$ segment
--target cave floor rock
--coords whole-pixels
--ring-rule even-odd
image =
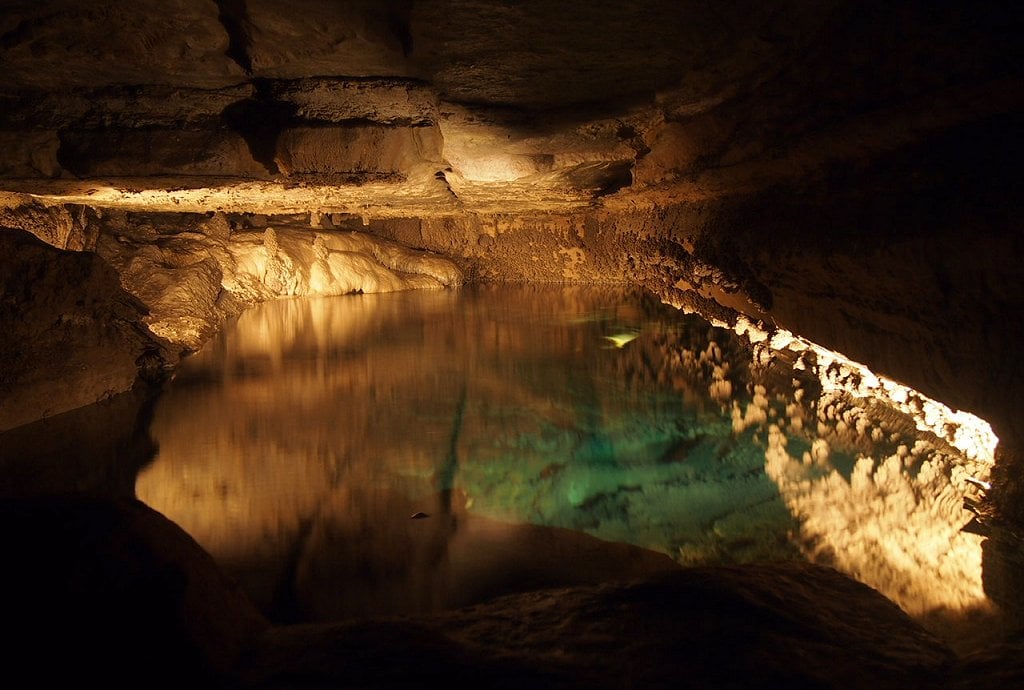
[[[580,688],[743,687],[883,688],[1010,687],[1024,679],[1019,646],[994,647],[961,659],[877,592],[828,568],[799,563],[682,569],[630,580],[512,594],[470,607],[422,617],[367,618],[328,624],[270,626],[232,582],[220,574],[209,555],[173,523],[138,501],[77,495],[3,501],[0,510],[10,566],[2,571],[8,628],[17,634],[17,644],[7,649],[7,673],[49,681],[95,682],[105,687],[352,688],[416,688],[467,685],[494,688]]]
[[[746,688],[750,687],[901,688],[942,687],[953,665],[953,654],[877,593],[829,569],[801,564],[686,569],[626,582],[516,594],[476,606],[426,618],[373,621],[325,626],[298,626],[270,629],[257,646],[259,662],[252,668],[268,675],[257,687],[281,687],[276,680],[301,677],[312,686],[371,687],[441,687],[461,678],[481,687],[624,688]]]

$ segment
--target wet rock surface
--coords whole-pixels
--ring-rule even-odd
[[[569,589],[552,589],[511,596],[441,616],[328,626],[277,628],[267,632],[258,648],[270,678],[293,674],[290,650],[310,650],[307,682],[329,684],[346,675],[340,687],[439,687],[451,680],[451,671],[489,687],[600,688],[681,687],[942,687],[953,665],[950,653],[872,591],[828,569],[811,566],[766,566],[742,568],[691,569],[632,581]],[[335,650],[342,649],[365,663],[340,667]],[[391,651],[387,661],[377,654],[382,642]],[[870,633],[861,623],[872,620]]]
[[[249,218],[228,219],[224,214],[194,215],[183,218],[169,213],[112,217],[96,224],[100,229],[95,251],[118,270],[122,284],[150,310],[143,320],[153,332],[186,351],[195,352],[221,327],[223,320],[256,303],[280,297],[317,296],[459,286],[463,279],[461,269],[445,258],[409,248],[381,237],[310,224],[306,218],[277,218],[271,228],[265,219],[255,227]]]
[[[210,558],[178,527],[142,504],[127,498],[102,499],[83,494],[33,498],[6,498],[0,502],[4,541],[11,566],[2,573],[6,621],[17,634],[5,653],[5,667],[13,677],[43,684],[87,681],[110,687],[175,687],[195,683],[212,686],[223,684],[240,653],[267,624],[244,596],[223,577]]]
[[[669,301],[731,324],[741,313],[768,328],[782,327],[872,365],[876,370],[991,421],[1001,439],[988,517],[990,534],[1005,537],[986,569],[989,588],[1016,602],[1024,505],[1021,355],[1020,184],[1022,82],[1021,11],[1008,3],[787,2],[770,6],[657,1],[629,11],[603,0],[589,9],[470,0],[358,2],[190,0],[132,3],[11,0],[0,16],[0,225],[27,230],[58,248],[98,252],[116,271],[89,254],[68,255],[7,232],[0,233],[0,430],[18,426],[131,389],[141,370],[157,373],[175,358],[144,324],[183,334],[172,347],[194,349],[216,330],[216,321],[265,296],[291,294],[317,274],[321,285],[357,290],[364,283],[337,281],[331,257],[353,249],[282,232],[272,256],[263,235],[273,222],[250,226],[249,259],[262,251],[257,279],[218,287],[233,270],[223,228],[207,227],[193,237],[103,236],[112,214],[128,212],[286,214],[345,219],[321,230],[364,228],[381,237],[449,256],[470,279],[633,283]],[[957,666],[947,683],[985,687],[1020,679],[1012,646]],[[365,633],[352,649],[389,646],[396,636],[393,628]],[[507,676],[572,686],[563,668]],[[445,642],[437,658],[466,660],[465,645]],[[498,682],[500,663],[473,676]],[[416,685],[398,670],[391,685]],[[409,653],[405,669],[423,661],[423,654]],[[407,635],[430,647],[419,627]]]
[[[20,565],[3,572],[8,624],[20,633],[8,663],[37,680],[98,682],[108,687],[201,685],[205,687],[363,687],[441,687],[465,680],[493,687],[593,688],[654,687],[738,687],[786,685],[804,687],[950,687],[953,678],[1012,678],[1020,671],[983,654],[957,665],[952,654],[879,594],[827,568],[801,564],[685,569],[636,579],[515,594],[472,607],[432,616],[356,620],[335,624],[270,627],[192,540],[158,513],[133,500],[91,498],[83,495],[0,501],[7,551]]]
[[[176,361],[175,355],[141,323],[146,308],[122,288],[116,271],[96,254],[58,250],[22,231],[4,230],[0,232],[0,319],[4,324],[0,345],[0,429],[5,430],[105,399],[131,389],[143,374],[155,381],[163,375],[164,367]]]

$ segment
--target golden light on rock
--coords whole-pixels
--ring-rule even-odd
[[[734,404],[734,430],[757,424],[767,427],[764,471],[775,481],[790,512],[800,518],[799,543],[809,560],[831,565],[882,592],[910,614],[921,619],[997,613],[983,586],[981,537],[962,530],[972,517],[963,507],[964,497],[975,497],[986,484],[998,440],[987,422],[969,413],[953,410],[846,357],[780,329],[770,335],[742,317],[734,330],[756,344],[755,358],[764,363],[783,352],[797,355],[793,370],[810,371],[822,388],[815,415],[809,419],[801,403],[804,391],[798,387],[785,403],[787,414],[769,421],[769,400],[758,390],[744,412]],[[909,416],[920,432],[933,436],[934,441],[919,440],[911,447],[899,444],[894,453],[879,456],[855,452],[852,467],[830,447],[829,439],[846,448],[862,448],[891,440],[870,410],[880,404]],[[808,449],[794,455],[789,451],[786,428],[797,430],[813,424],[819,437]]]
[[[914,617],[993,609],[983,588],[981,537],[961,531],[970,518],[962,506],[968,470],[946,455],[932,454],[925,459],[905,448],[885,458],[857,457],[851,476],[847,477],[831,464],[828,452],[818,448],[813,456],[796,457],[787,453],[785,436],[775,424],[769,428],[765,470],[777,484],[790,511],[801,517],[800,536],[804,551],[812,561],[828,564],[876,588]]]
[[[598,303],[579,314],[572,291],[518,295],[504,303],[504,317],[494,324],[462,292],[430,291],[414,297],[368,295],[338,303],[321,299],[286,300],[245,313],[227,343],[195,355],[196,387],[169,396],[154,428],[162,457],[138,476],[137,493],[185,526],[210,551],[227,563],[267,561],[253,585],[268,600],[292,542],[304,540],[304,524],[317,524],[316,548],[352,548],[353,534],[329,531],[326,524],[365,524],[366,555],[393,563],[395,543],[412,549],[397,577],[429,599],[429,587],[465,583],[484,518],[568,526],[578,519],[590,535],[658,550],[685,565],[703,565],[737,549],[729,558],[785,559],[799,557],[833,567],[875,588],[940,634],[951,616],[996,614],[983,589],[980,537],[962,530],[971,517],[961,504],[981,490],[991,464],[954,446],[964,435],[939,436],[911,415],[914,408],[876,394],[901,390],[850,361],[838,365],[834,352],[812,360],[814,346],[791,336],[738,329],[755,347],[737,349],[744,339],[725,329],[705,342],[681,329],[650,320],[624,302],[615,308],[615,322]],[[667,385],[704,411],[675,422],[679,403],[659,402],[646,416],[627,411],[627,396],[598,394],[584,380],[614,381],[614,372],[625,373],[639,396]],[[562,307],[569,315],[556,335],[539,337],[540,324],[563,319],[544,317],[531,330],[512,327],[523,314]],[[783,366],[764,384],[744,378],[794,346],[803,357],[792,359],[793,384]],[[486,542],[497,550],[516,530],[490,525]],[[560,362],[535,382],[524,362]],[[607,370],[589,374],[581,362],[598,352]],[[281,249],[296,239],[279,232],[267,236]],[[428,526],[409,526],[409,515],[431,515]],[[431,580],[427,568],[441,568],[453,581]],[[458,530],[435,530],[456,511]],[[608,501],[608,511],[590,521],[587,511]],[[575,401],[565,390],[589,392],[594,401]],[[453,486],[450,504],[436,488]],[[442,459],[459,456],[457,470]],[[736,357],[752,356],[748,368]],[[317,569],[307,562],[304,578]]]
[[[1012,3],[853,2],[713,3],[692,0],[576,3],[463,0],[357,2],[245,0],[5,0],[0,17],[0,390],[0,494],[54,508],[68,491],[151,501],[234,576],[247,568],[259,597],[285,612],[236,659],[223,654],[246,631],[182,623],[218,619],[223,588],[190,563],[176,570],[174,541],[123,539],[131,520],[106,523],[119,549],[90,549],[78,520],[11,519],[10,629],[19,631],[9,677],[57,674],[50,686],[121,684],[161,667],[173,687],[276,687],[303,679],[326,686],[521,685],[693,687],[1010,687],[1019,676],[1024,605],[1024,232],[1020,163],[1024,156],[1024,14]],[[440,587],[459,603],[523,584],[567,589],[507,598],[452,614],[324,626],[278,624],[435,610]],[[571,328],[511,324],[557,306],[571,313],[594,286],[641,293],[643,319],[612,297]],[[556,285],[572,297],[508,298],[497,325],[468,304],[479,292]],[[611,585],[609,576],[648,574],[669,562],[670,580]],[[112,607],[86,588],[92,573],[110,575]],[[558,582],[541,579],[538,563],[562,547]],[[213,596],[196,610],[181,585]],[[660,299],[676,308],[646,319]]]
[[[955,410],[907,386],[873,372],[867,367],[844,356],[782,329],[776,329],[771,335],[744,317],[739,317],[734,329],[738,334],[746,336],[753,343],[762,345],[760,358],[770,358],[775,352],[784,351],[797,354],[810,353],[817,363],[818,377],[824,391],[844,392],[856,398],[876,398],[907,414],[916,421],[918,429],[932,433],[945,440],[971,459],[988,464],[993,462],[998,439],[988,422],[966,411]]]

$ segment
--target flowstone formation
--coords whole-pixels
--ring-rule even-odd
[[[8,209],[1,221],[9,225],[26,225],[39,239],[18,230],[0,230],[0,241],[4,242],[2,315],[6,324],[0,357],[4,370],[0,431],[106,399],[130,389],[140,381],[154,385],[169,374],[181,354],[196,351],[221,327],[224,319],[266,299],[457,287],[464,275],[453,262],[428,252],[411,250],[394,241],[361,233],[321,227],[311,231],[305,218],[282,218],[276,229],[261,218],[258,228],[247,225],[234,227],[223,214],[178,217],[158,214],[138,217],[79,209],[32,207]]]
[[[183,229],[173,218],[156,215],[138,222],[127,220],[102,233],[96,251],[119,271],[124,286],[151,309],[145,321],[153,333],[189,351],[195,351],[217,331],[223,318],[262,301],[282,297],[323,296],[459,286],[463,280],[461,270],[452,262],[426,252],[411,250],[397,243],[362,233],[321,228],[312,229],[292,218],[272,228],[263,218],[260,228],[245,226],[233,228],[223,213]]]

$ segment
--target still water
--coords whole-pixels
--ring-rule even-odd
[[[634,291],[612,288],[502,286],[279,301],[248,310],[199,353],[185,360],[156,409],[151,431],[160,451],[136,479],[136,495],[190,532],[276,621],[335,620],[356,616],[433,611],[528,587],[596,581],[682,565],[806,559],[834,566],[873,586],[919,617],[983,607],[980,538],[960,530],[970,517],[960,505],[979,469],[942,440],[917,430],[901,413],[873,401],[822,392],[812,362],[758,359],[740,337]]]

